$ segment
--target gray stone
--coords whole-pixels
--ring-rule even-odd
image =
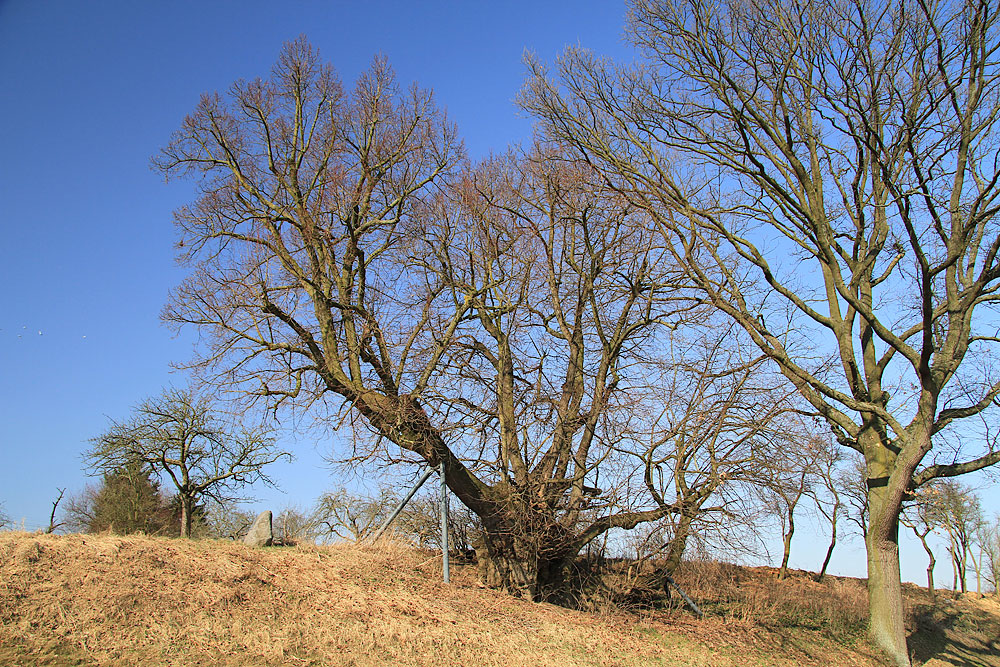
[[[251,546],[258,547],[271,546],[273,541],[272,522],[272,512],[268,510],[259,514],[251,526],[247,534],[244,538],[244,543]]]

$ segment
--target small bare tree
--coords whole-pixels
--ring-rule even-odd
[[[760,491],[777,517],[782,535],[782,557],[777,576],[779,580],[787,578],[792,542],[796,526],[796,515],[800,502],[814,493],[820,461],[824,454],[824,440],[817,434],[809,432],[808,426],[800,423],[792,426],[780,436],[787,446],[776,451],[774,456],[762,463]]]
[[[811,493],[817,512],[830,524],[831,530],[830,542],[821,567],[815,577],[816,581],[822,581],[829,565],[838,540],[838,528],[844,513],[845,505],[838,479],[841,469],[840,465],[843,458],[842,452],[834,442],[821,441],[817,444],[821,447],[817,461],[817,477],[819,482],[813,489]]]
[[[313,511],[313,515],[325,539],[335,538],[357,542],[367,537],[379,528],[399,501],[399,497],[384,487],[376,497],[354,494],[342,488],[325,494],[319,498]]]
[[[393,533],[423,548],[434,549],[441,549],[441,516],[440,495],[436,493],[424,493],[413,498],[397,519]],[[457,503],[451,503],[448,519],[449,550],[464,554],[473,550],[476,544],[482,545],[480,524],[477,518],[466,508]]]
[[[679,566],[689,539],[695,531],[708,532],[715,521],[730,523],[755,512],[754,493],[766,481],[773,462],[794,452],[790,415],[794,407],[789,398],[793,390],[767,369],[761,358],[750,355],[731,326],[724,322],[708,322],[704,327],[690,327],[681,335],[670,336],[670,355],[663,357],[659,379],[652,387],[659,399],[648,432],[648,446],[628,448],[641,460],[643,489],[635,494],[648,494],[666,515],[659,533],[668,536],[662,563],[663,572],[669,574]]]
[[[933,489],[936,497],[931,509],[938,524],[948,536],[948,552],[951,558],[953,577],[952,589],[967,592],[967,569],[978,532],[982,522],[982,513],[979,500],[973,489],[954,480],[941,480]]]
[[[180,508],[180,536],[190,537],[196,504],[202,499],[211,499],[221,503],[230,501],[232,492],[254,482],[273,483],[264,471],[266,466],[281,459],[291,459],[291,454],[277,449],[270,431],[262,427],[250,428],[237,423],[224,421],[214,409],[212,401],[189,391],[167,390],[161,396],[147,400],[135,408],[130,419],[112,424],[108,431],[94,439],[87,455],[91,468],[97,472],[114,471],[136,462],[167,478],[175,489]]]
[[[63,499],[66,489],[64,488],[60,488],[56,490],[59,492],[57,497],[53,502],[48,526],[45,531],[48,534],[52,534],[63,525],[62,522],[56,522],[56,516],[59,505]]]
[[[274,537],[274,544],[281,546],[292,546],[302,543],[314,543],[320,533],[320,527],[314,515],[294,506],[282,508],[273,519]]]
[[[355,494],[342,489],[323,494],[318,501],[313,516],[322,536],[338,538],[342,540],[359,541],[371,536],[384,522],[400,500],[399,495],[383,487],[377,495]],[[422,548],[440,549],[440,500],[437,492],[419,494],[410,500],[390,526],[389,533]],[[449,512],[449,544],[451,549],[463,553],[472,550],[479,534],[478,518],[463,506],[453,503]]]
[[[935,591],[933,574],[936,563],[936,558],[928,539],[929,535],[939,527],[941,514],[939,490],[933,482],[917,492],[912,502],[906,506],[900,516],[900,522],[905,526],[909,527],[920,542],[928,557],[927,575],[928,591],[933,595]]]
[[[78,533],[87,532],[90,524],[94,521],[94,499],[96,495],[96,490],[94,486],[88,485],[81,490],[72,494],[67,498],[67,502],[63,504],[62,519],[61,523],[66,530],[72,533]]]
[[[852,524],[858,535],[866,540],[869,522],[868,518],[869,514],[865,462],[859,455],[849,455],[847,465],[839,471],[836,477],[836,481],[839,492],[845,503],[845,519]]]
[[[242,539],[247,533],[255,518],[254,514],[233,502],[219,502],[211,500],[205,504],[204,519],[208,536],[236,541]]]
[[[969,556],[970,561],[973,567],[976,580],[976,593],[981,595],[983,591],[983,583],[985,578],[988,582],[988,555],[987,551],[988,541],[988,526],[985,520],[981,517],[976,525],[973,537],[973,543],[970,549]]]
[[[1000,597],[1000,516],[995,516],[992,522],[985,522],[980,537],[980,543],[982,550],[983,569],[984,577],[996,596]]]

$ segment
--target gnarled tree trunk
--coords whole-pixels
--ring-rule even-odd
[[[668,547],[667,553],[662,568],[665,574],[671,574],[680,566],[687,542],[690,536],[694,515],[690,512],[682,512],[678,518],[677,522],[674,527],[674,533]]]
[[[795,531],[794,516],[795,504],[789,504],[786,515],[786,528],[783,535],[783,555],[777,579],[782,580],[786,578],[788,574],[788,565],[790,558],[790,552],[791,542]]]
[[[563,602],[569,592],[568,587],[571,563],[576,554],[561,540],[552,534],[514,530],[508,525],[484,528],[481,547],[477,551],[480,575],[483,584],[489,587],[503,589],[532,601]]]

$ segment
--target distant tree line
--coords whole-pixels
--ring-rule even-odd
[[[734,456],[735,449],[721,451],[717,444],[696,456],[698,440],[692,437],[690,413],[676,418],[684,427],[685,444],[676,443],[669,456],[682,462],[672,477],[678,498],[691,497],[690,510],[657,521],[610,549],[606,541],[594,554],[623,556],[657,563],[661,572],[668,573],[679,567],[689,541],[694,540],[703,552],[723,553],[728,549],[746,551],[772,528],[780,534],[782,547],[778,578],[787,576],[796,522],[804,509],[828,524],[831,542],[814,577],[823,579],[837,542],[839,526],[846,521],[864,538],[868,510],[863,461],[843,455],[829,439],[816,434],[789,451],[791,455],[767,459]],[[52,526],[75,532],[207,537],[241,539],[256,515],[242,508],[234,485],[221,483],[240,476],[217,474],[229,454],[218,446],[226,431],[213,421],[211,403],[194,400],[190,393],[169,391],[161,398],[143,403],[125,427],[117,423],[95,441],[90,456],[100,480],[64,502],[59,522],[54,517],[63,494],[53,505]],[[900,520],[920,542],[928,557],[927,586],[935,591],[934,571],[941,542],[951,567],[951,589],[966,592],[974,579],[976,592],[996,592],[1000,570],[1000,517],[984,517],[976,490],[955,480],[935,480],[908,498]],[[374,497],[339,489],[322,495],[311,509],[283,508],[274,518],[275,543],[288,545],[304,542],[361,541],[370,537],[400,500],[400,494],[383,487]],[[434,493],[416,496],[395,521],[389,534],[422,548],[440,548],[439,501]],[[454,551],[467,554],[483,548],[480,518],[460,504],[450,511],[449,542]],[[687,401],[674,398],[670,404],[681,410],[698,409],[715,416],[718,432],[731,405],[717,405],[702,386]],[[180,495],[162,490],[161,475],[183,480],[185,466],[187,478],[212,491],[197,496],[186,513]],[[724,502],[726,482],[745,497]],[[194,436],[212,432],[209,449]],[[147,431],[150,417],[155,417],[160,431]],[[213,457],[215,468],[207,475],[204,460]],[[668,435],[648,452],[658,451],[673,436]],[[719,379],[701,373],[697,384]],[[169,476],[169,465],[181,466],[182,472]],[[0,510],[0,529],[11,521]],[[271,443],[267,443],[268,457],[276,458]],[[809,429],[790,432],[799,437]],[[698,460],[709,467],[698,471]],[[259,459],[260,467],[272,461]]]

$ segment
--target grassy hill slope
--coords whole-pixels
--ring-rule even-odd
[[[710,617],[698,622],[683,612],[588,613],[528,602],[476,586],[474,566],[456,567],[452,586],[441,584],[439,557],[386,543],[373,547],[346,546],[254,549],[228,542],[109,536],[55,536],[0,532],[0,665],[465,665],[514,667],[520,665],[697,665],[754,667],[768,665],[881,665],[865,642],[850,636],[833,637],[821,627],[788,627],[744,617],[706,599]],[[1000,606],[990,600],[950,600],[951,612],[939,603],[914,616],[915,624],[925,623],[915,644],[929,665],[963,664],[1000,665],[993,639],[1000,628]],[[765,595],[748,578],[738,587],[751,597]],[[975,619],[970,627],[960,627],[959,618]]]

